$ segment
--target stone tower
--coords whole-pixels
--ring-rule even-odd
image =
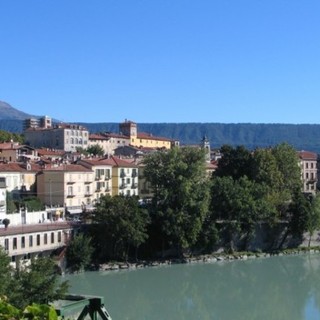
[[[137,135],[137,124],[135,122],[129,121],[126,118],[125,122],[121,123],[119,127],[121,133],[124,135],[131,137],[136,137]]]
[[[210,162],[211,160],[211,154],[210,143],[206,135],[205,134],[202,140],[201,146],[205,151],[205,158],[206,162]]]

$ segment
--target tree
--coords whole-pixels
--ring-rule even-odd
[[[252,153],[243,146],[238,146],[234,148],[228,145],[223,145],[221,149],[222,158],[219,160],[219,164],[217,169],[214,175],[222,177],[223,176],[230,176],[235,179],[239,179],[241,177],[246,176],[250,178],[252,174],[251,169],[252,171]]]
[[[301,170],[299,166],[299,160],[296,152],[293,147],[286,143],[283,143],[276,146],[272,149],[272,153],[276,160],[278,168],[282,176],[282,183],[281,188],[287,191],[288,195],[289,201],[295,193],[301,190],[302,185],[301,176]]]
[[[308,221],[308,217],[310,217],[311,205],[309,201],[305,195],[303,195],[300,190],[295,192],[289,206],[287,219],[288,227],[280,243],[279,248],[282,247],[288,235],[290,234],[294,237],[301,240],[303,235],[303,232],[307,230]]]
[[[86,150],[88,154],[91,154],[95,156],[102,156],[104,155],[104,151],[102,147],[100,145],[96,144],[94,145],[93,145],[87,148]]]
[[[10,302],[16,307],[23,308],[33,303],[42,304],[47,304],[64,296],[68,289],[68,281],[59,282],[55,262],[49,258],[39,258],[37,259],[33,259],[30,265],[25,267],[23,270],[17,270],[14,277],[15,285],[15,289],[10,298]]]
[[[310,246],[312,235],[313,237],[314,232],[320,228],[320,195],[316,194],[315,196],[311,198],[311,208],[308,215],[306,224],[306,228],[309,233],[309,241],[308,246]]]
[[[245,235],[244,247],[247,249],[248,244],[255,231],[255,224],[261,220],[266,210],[270,210],[263,196],[264,194],[264,190],[261,186],[250,180],[245,176],[235,181],[230,175],[226,177],[218,177],[213,180],[211,190],[211,204],[210,208],[211,216],[211,224],[215,221],[219,222],[224,226],[225,236],[230,250],[234,251],[234,236],[239,235],[237,236]]]
[[[129,252],[130,247],[134,248],[137,256],[137,251],[140,245],[144,243],[148,237],[147,231],[147,227],[149,223],[149,216],[147,211],[139,205],[137,197],[116,196],[112,197],[107,195],[100,199],[95,211],[93,221],[98,225],[93,235],[98,245],[99,252],[105,260],[109,255],[109,258],[121,259],[128,260]]]
[[[24,141],[24,139],[22,135],[14,133],[8,132],[9,131],[0,130],[0,143],[6,142],[13,141],[21,143],[25,142]]]
[[[190,249],[196,242],[200,233],[203,223],[208,212],[209,198],[209,180],[206,176],[205,167],[205,151],[191,148],[174,148],[166,152],[158,152],[147,157],[144,159],[145,169],[144,173],[146,178],[150,183],[154,194],[151,207],[151,215],[153,225],[160,225],[159,231],[163,240],[163,244],[167,243],[171,246],[175,247],[181,254],[184,249]]]
[[[90,264],[91,260],[91,256],[93,252],[93,248],[91,244],[91,238],[87,237],[82,233],[77,234],[79,235],[74,236],[69,245],[66,252],[67,265],[69,269],[73,272],[81,271],[85,269]]]
[[[10,259],[9,257],[2,247],[0,245],[0,296],[2,296],[6,295],[11,292],[11,274],[13,271],[11,267],[10,266]]]

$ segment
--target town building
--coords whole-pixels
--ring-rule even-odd
[[[27,163],[10,162],[12,163],[0,163],[0,179],[4,179],[6,187],[6,191],[10,193],[13,199],[20,198],[24,196],[28,196],[35,195],[36,189],[36,185],[37,175],[41,168],[38,164],[26,162]]]
[[[300,160],[301,175],[303,186],[302,188],[303,192],[308,193],[314,194],[316,193],[317,181],[318,181],[317,176],[317,154],[313,152],[305,151],[300,151],[298,152],[299,162]]]
[[[94,188],[93,186],[94,194],[94,198],[93,202],[95,203],[103,196],[108,195],[112,195],[112,166],[108,159],[103,158],[101,159],[82,159],[77,163],[89,169],[94,172]]]
[[[72,234],[72,226],[65,222],[57,222],[55,223],[41,223],[29,225],[10,226],[7,228],[0,228],[0,246],[2,246],[11,259],[11,265],[18,268],[25,263],[29,263],[32,258],[43,256],[48,256],[56,249],[66,246]]]
[[[105,161],[112,166],[112,195],[139,196],[138,183],[138,166],[133,162],[128,161],[114,156],[112,156]]]
[[[33,147],[38,148],[43,148],[58,149],[66,151],[70,151],[74,152],[77,151],[77,148],[81,148],[86,149],[88,146],[89,134],[88,130],[84,127],[79,125],[73,124],[68,124],[62,123],[49,126],[47,123],[48,119],[42,121],[40,121],[39,125],[26,127],[24,134],[27,144]]]
[[[15,142],[7,142],[3,143],[0,143],[0,162],[20,162],[28,160],[34,160],[38,159],[37,151],[33,148],[29,146],[25,145],[20,145],[19,143]]]
[[[111,133],[105,133],[101,134],[90,134],[89,139],[88,146],[98,145],[99,146],[103,149],[104,153],[104,155],[113,155],[116,148],[124,146],[129,146],[130,144],[130,138],[127,136],[119,134]]]
[[[146,133],[138,132],[137,123],[130,121],[126,120],[119,125],[120,133],[130,138],[130,145],[137,147],[144,147],[160,149],[164,148],[165,149],[170,149],[174,146],[178,146],[179,145],[178,141],[162,137],[153,136],[152,134]]]
[[[45,205],[52,208],[57,207],[65,207],[66,213],[69,214],[79,214],[84,211],[92,209],[94,200],[94,172],[90,169],[78,164],[60,164],[56,165],[48,166],[40,171],[37,178],[37,184],[38,196]]]

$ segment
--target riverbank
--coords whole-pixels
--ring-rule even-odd
[[[99,271],[106,271],[129,270],[140,269],[144,268],[151,267],[167,266],[177,264],[207,263],[224,262],[229,262],[237,260],[246,260],[253,259],[268,258],[274,256],[294,255],[307,254],[305,253],[313,254],[320,253],[320,247],[301,247],[293,249],[286,249],[278,251],[268,252],[236,252],[231,254],[225,253],[215,253],[211,254],[188,257],[168,259],[150,260],[145,260],[134,262],[110,262],[93,266],[92,265],[92,270]]]

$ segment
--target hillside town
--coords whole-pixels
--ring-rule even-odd
[[[83,126],[63,123],[55,124],[46,116],[39,119],[31,118],[24,121],[25,145],[12,141],[0,144],[0,219],[1,223],[0,234],[0,242],[12,260],[12,264],[16,266],[23,260],[27,260],[34,256],[47,253],[65,245],[85,214],[93,211],[100,198],[106,195],[114,196],[119,195],[139,197],[141,203],[148,201],[152,195],[150,185],[144,176],[144,165],[143,160],[146,155],[175,148],[181,148],[179,141],[140,132],[135,122],[127,120],[119,124],[119,132],[92,134]],[[300,164],[304,193],[315,194],[317,186],[317,153],[305,151],[297,151]],[[216,170],[221,156],[219,150],[211,150],[209,140],[205,137],[193,148],[203,148],[206,153],[206,171],[209,177]],[[28,197],[37,197],[45,208],[40,211],[30,212],[26,206],[10,209],[8,203],[8,195],[13,199],[22,199]],[[97,154],[81,152],[86,150],[100,150]]]

